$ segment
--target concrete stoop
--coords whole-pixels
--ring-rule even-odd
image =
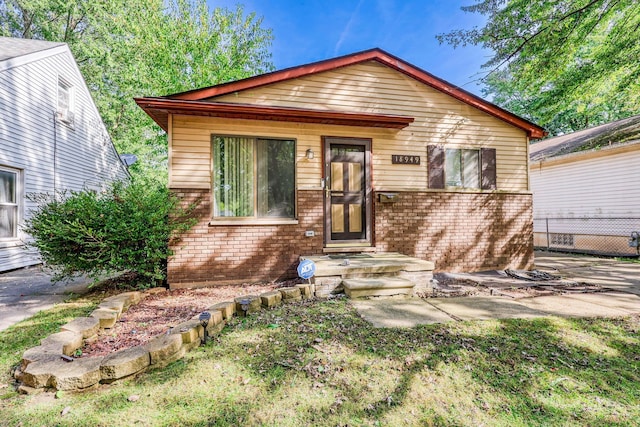
[[[431,281],[433,277],[434,263],[396,253],[345,253],[320,256],[309,256],[300,258],[312,260],[316,265],[316,272],[311,281],[314,287],[316,297],[325,298],[333,294],[344,292],[348,297],[353,298],[372,296],[384,296],[425,294],[430,292],[432,286]]]
[[[161,368],[183,357],[189,351],[201,345],[205,337],[205,330],[199,320],[199,314],[188,320],[172,327],[165,334],[154,337],[144,345],[117,351],[105,356],[78,358],[72,356],[81,348],[86,340],[96,336],[99,330],[112,327],[123,312],[151,293],[164,292],[163,288],[155,288],[142,292],[130,292],[106,298],[90,316],[78,318],[61,327],[61,332],[52,334],[41,341],[41,345],[26,350],[23,354],[20,366],[13,375],[21,384],[18,389],[22,394],[34,393],[43,388],[78,391],[88,389],[98,384],[107,384],[139,374],[150,368]],[[312,298],[311,286],[307,284],[300,284],[293,287],[283,288],[257,295],[246,295],[210,306],[207,310],[211,314],[206,330],[208,336],[214,336],[221,332],[227,321],[237,313],[253,313],[265,308],[271,308],[281,303],[298,301]]]
[[[396,277],[385,277],[383,278],[372,278],[350,279],[344,279],[342,282],[345,294],[350,298],[354,298],[372,296],[389,296],[402,295],[413,296],[415,284],[409,280]]]

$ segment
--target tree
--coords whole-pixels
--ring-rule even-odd
[[[160,96],[247,77],[273,70],[268,49],[272,39],[271,31],[262,27],[262,21],[253,14],[245,14],[241,5],[232,10],[217,8],[210,12],[204,0],[8,0],[0,3],[0,35],[66,42],[70,46],[114,143],[120,152],[137,154],[140,161],[132,166],[132,173],[166,179],[167,148],[165,135],[135,103],[132,98],[139,96]]]
[[[493,50],[493,56],[482,67],[489,71],[483,79],[486,85],[484,95],[492,97],[494,102],[547,128],[551,135],[569,132],[636,114],[640,105],[640,3],[635,0],[484,0],[471,6],[463,7],[464,11],[483,14],[488,17],[484,27],[467,30],[458,30],[436,36],[440,42],[456,46],[472,44]]]

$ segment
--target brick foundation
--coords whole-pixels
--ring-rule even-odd
[[[209,226],[211,208],[211,194],[209,190],[184,190],[173,192],[187,204],[199,198],[201,202],[194,214],[198,219],[198,223],[171,246],[175,254],[168,261],[168,283],[173,287],[180,287],[180,283],[198,286],[213,283],[253,282],[296,277],[296,269],[300,255],[322,254],[323,245],[323,191],[298,191],[298,209],[299,221],[297,225],[235,225],[227,226],[219,225]],[[305,237],[306,230],[314,230],[315,237]]]
[[[428,192],[403,192],[396,203],[385,203],[375,202],[375,243],[378,252],[396,252],[435,262],[436,271],[460,272],[510,268],[527,269],[533,267],[532,198],[530,194]]]
[[[375,203],[374,243],[378,252],[395,252],[435,262],[436,271],[477,271],[502,268],[531,268],[533,264],[532,196],[527,194],[420,192],[401,192],[396,203]],[[200,198],[201,202],[195,213],[198,223],[171,246],[174,252],[168,263],[168,282],[173,287],[205,285],[215,283],[252,282],[295,277],[299,255],[321,254],[323,247],[323,191],[298,191],[298,225],[210,225],[211,199],[209,190],[182,190],[174,191],[186,204]],[[314,230],[315,237],[305,237],[306,230]]]

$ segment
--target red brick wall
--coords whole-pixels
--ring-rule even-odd
[[[201,197],[201,202],[194,214],[198,219],[198,223],[188,232],[170,246],[175,254],[168,259],[168,283],[173,286],[183,283],[210,283],[248,281],[253,282],[274,279],[295,277],[298,259],[301,254],[308,255],[322,253],[323,243],[323,218],[322,191],[298,191],[298,207],[299,223],[295,225],[254,225],[210,226],[211,210],[211,195],[209,190],[182,190],[173,192],[187,204]],[[316,237],[305,237],[306,230],[313,230]]]
[[[422,192],[401,192],[396,203],[375,203],[375,227],[376,247],[378,252],[397,252],[435,262],[436,271],[460,272],[510,268],[526,269],[533,267],[532,196],[528,194]]]
[[[529,268],[533,265],[532,195],[490,193],[402,192],[396,203],[375,203],[375,245],[378,252],[396,252],[434,261],[438,271],[477,271],[500,268]],[[323,245],[323,191],[298,191],[299,224],[295,225],[261,225],[209,226],[211,203],[210,190],[183,190],[175,192],[186,204],[200,197],[202,201],[195,213],[200,222],[171,246],[175,253],[168,261],[168,281],[171,285],[269,280],[294,277],[299,255],[322,254]],[[305,230],[313,230],[316,237],[304,237]]]

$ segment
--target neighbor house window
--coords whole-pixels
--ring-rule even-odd
[[[554,245],[565,246],[574,246],[574,234],[558,233],[550,233],[550,244]]]
[[[17,228],[19,208],[19,171],[12,169],[0,167],[0,239],[11,239],[17,237]]]
[[[469,189],[495,190],[497,181],[496,172],[496,150],[492,148],[472,148],[468,149],[454,148],[447,148],[437,145],[427,145],[428,171],[428,182],[429,188],[434,189],[456,188]]]
[[[226,136],[213,136],[213,217],[262,217],[295,218],[295,140]]]
[[[68,124],[73,124],[74,120],[75,94],[74,87],[63,79],[59,77],[58,82],[58,98],[57,115],[59,120]]]

